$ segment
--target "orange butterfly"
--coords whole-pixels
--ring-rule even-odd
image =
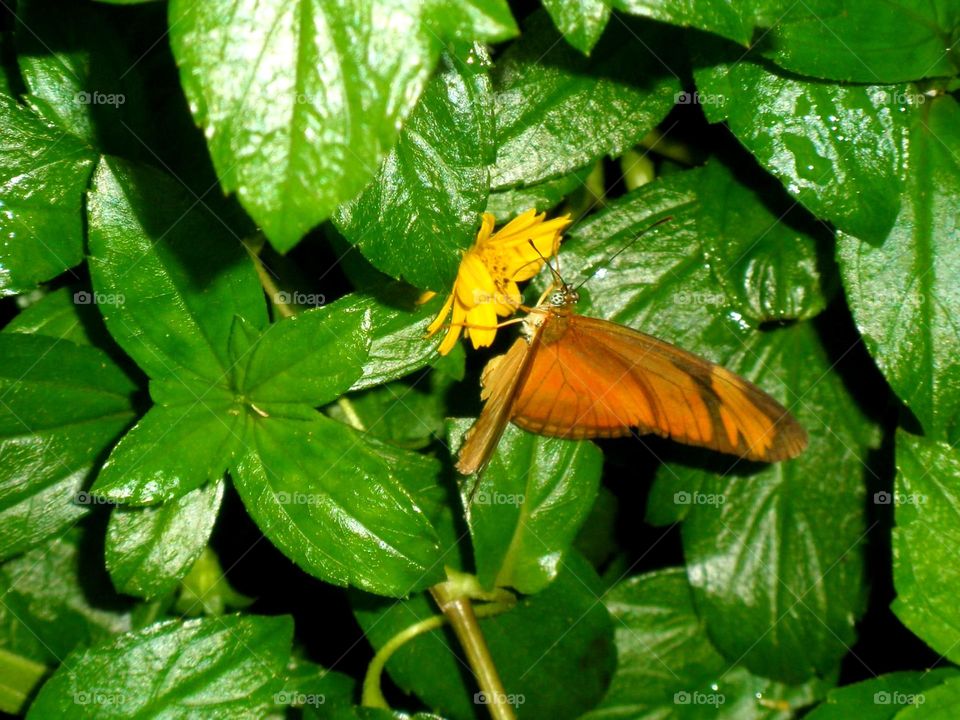
[[[753,460],[773,462],[798,456],[808,444],[805,430],[782,405],[754,385],[723,368],[665,342],[622,325],[576,314],[573,308],[579,299],[576,291],[561,281],[561,290],[531,309],[522,321],[523,334],[506,353],[491,360],[482,373],[482,413],[466,435],[458,456],[457,469],[465,475],[482,470],[490,459],[508,421],[538,434],[574,439],[626,436],[632,432],[649,433]]]

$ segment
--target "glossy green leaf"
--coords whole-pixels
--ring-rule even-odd
[[[615,661],[611,620],[600,599],[599,579],[587,562],[573,552],[562,560],[559,576],[541,593],[521,599],[513,610],[479,621],[508,697],[516,700],[514,708],[518,720],[548,718],[566,720],[578,717],[600,699],[613,672]],[[457,657],[453,635],[438,630],[419,636],[399,649],[386,665],[387,671],[401,689],[414,693],[428,706],[453,720],[490,717],[486,706],[478,703],[472,674],[463,671],[463,660]],[[439,612],[427,596],[422,593],[398,604],[355,594],[353,598],[355,614],[369,641],[378,648],[402,629]]]
[[[510,47],[498,62],[494,72],[497,144],[497,162],[492,171],[492,184],[495,189],[531,184],[565,175],[605,155],[615,156],[639,141],[668,114],[680,90],[680,63],[669,49],[669,33],[647,26],[629,27],[620,22],[613,23],[589,60],[561,41],[546,13],[536,13],[529,19],[520,40]]]
[[[344,305],[313,309],[271,324],[245,357],[236,362],[243,367],[243,382],[238,385],[240,393],[249,401],[260,403],[320,405],[332,401],[347,387],[359,378],[368,356],[372,326],[370,312]]]
[[[753,187],[740,182],[728,167],[714,159],[700,174],[699,206],[696,218],[704,261],[714,270],[714,277],[723,290],[723,295],[732,299],[739,312],[755,327],[767,322],[811,318],[823,310],[832,275],[824,276],[832,249],[832,236],[808,214],[781,199],[779,204],[764,177]],[[721,294],[708,292],[677,293],[673,298],[677,304],[702,303],[715,306],[722,306]]]
[[[960,705],[960,679],[953,677],[945,682],[922,693],[922,703],[917,696],[914,703],[907,703],[912,706],[900,709],[895,716],[895,720],[948,720],[956,715],[957,709]]]
[[[133,381],[102,352],[92,347],[76,345],[68,341],[19,333],[0,333],[0,456],[4,459],[0,466],[0,557],[9,557],[76,523],[96,500],[82,490],[96,461],[134,419],[132,396],[136,389]]]
[[[539,212],[549,211],[558,205],[564,197],[583,186],[589,173],[589,169],[584,169],[553,180],[522,188],[509,188],[493,192],[489,195],[485,211],[494,215],[498,225],[504,224],[532,207]]]
[[[371,183],[359,196],[340,208],[334,219],[339,230],[380,270],[396,278],[402,278],[418,287],[445,291],[454,283],[462,252],[473,244],[489,190],[489,167],[495,156],[492,102],[489,77],[482,66],[487,55],[481,51],[465,58],[444,54],[440,71],[430,82],[396,143]]]
[[[312,662],[295,658],[288,667],[284,688],[277,695],[278,704],[302,708],[306,718],[317,716],[328,717],[335,712],[334,707],[348,706],[352,704],[357,693],[357,683],[355,679],[343,673],[326,669]]]
[[[173,590],[177,584],[188,572],[207,544],[222,501],[224,484],[221,479],[159,506],[148,508],[116,508],[112,514],[107,531],[106,548],[106,563],[116,588],[127,594],[147,598],[159,597]]]
[[[111,158],[102,161],[96,171],[88,198],[90,268],[98,304],[113,337],[151,378],[205,379],[211,383],[222,383],[232,365],[226,344],[234,315],[241,315],[259,329],[266,324],[266,305],[254,269],[239,239],[174,179],[158,171]]]
[[[690,588],[683,569],[675,568],[632,577],[619,583],[604,595],[604,602],[613,617],[618,659],[617,670],[607,694],[597,707],[583,716],[583,720],[651,720],[668,717],[677,719],[710,717],[737,720],[793,718],[796,710],[814,702],[822,691],[818,680],[801,686],[787,686],[753,674],[741,666],[731,664],[711,643],[694,607]]]
[[[80,262],[83,256],[82,198],[97,154],[80,140],[6,95],[0,95],[0,123],[4,128],[0,144],[0,294],[5,295],[31,290],[38,282],[50,279]]]
[[[170,7],[171,43],[196,122],[205,129],[213,161],[225,191],[234,193],[280,251],[288,250],[307,232],[365,186],[396,141],[402,124],[417,102],[446,39],[502,40],[516,32],[506,4],[497,0],[474,0],[470,3],[382,0],[322,3],[300,0],[293,5],[276,0],[264,4],[250,0],[219,0],[198,5],[188,0],[176,0]]]
[[[70,287],[64,287],[49,293],[22,310],[3,328],[3,332],[15,332],[40,335],[67,340],[77,344],[86,345],[94,344],[103,349],[109,347],[112,341],[104,326],[92,293]]]
[[[26,102],[66,132],[103,152],[126,155],[142,152],[144,143],[153,141],[145,127],[143,85],[136,69],[136,58],[130,55],[115,15],[94,3],[75,3],[68,0],[24,0],[17,4],[17,25],[15,35],[18,65],[27,93]]]
[[[94,532],[73,528],[0,566],[0,648],[40,663],[57,666],[74,648],[95,643],[131,629],[133,622],[131,602],[114,592],[102,564],[102,547]]]
[[[509,424],[469,503],[468,496],[474,489],[474,478],[466,479],[462,484],[467,521],[471,535],[478,578],[485,587],[510,587],[526,594],[540,592],[555,578],[569,549],[597,496],[603,455],[592,443],[540,437]],[[471,421],[459,421],[452,429],[451,448],[457,448]]]
[[[956,677],[957,671],[951,668],[937,668],[923,671],[890,673],[830,691],[824,703],[804,717],[808,720],[846,720],[854,716],[859,720],[893,720],[903,710],[908,718],[921,717],[919,710],[926,705],[931,692],[946,681]],[[914,711],[909,711],[910,706],[914,706]]]
[[[783,67],[797,73],[836,80],[872,83],[892,83],[932,77],[957,75],[958,70],[955,48],[960,27],[960,7],[950,0],[901,0],[877,3],[870,0],[806,0],[801,3],[782,2],[775,25],[760,43],[766,55]]]
[[[724,0],[698,0],[694,2],[687,0],[674,0],[667,2],[660,0],[612,0],[613,7],[627,13],[647,17],[667,23],[709,31],[727,37],[745,45],[749,43],[755,27],[759,24],[765,24],[765,18],[775,19],[778,0],[765,0],[761,2],[739,3],[731,3]]]
[[[220,400],[212,400],[197,396],[192,403],[171,405],[157,404],[123,437],[113,450],[98,475],[91,492],[110,501],[140,506],[170,501],[187,494],[209,481],[215,481],[223,475],[231,458],[243,439],[242,406]]]
[[[912,85],[858,86],[835,84],[799,78],[742,57],[741,49],[723,53],[730,61],[714,64],[696,73],[698,91],[694,96],[714,123],[725,119],[729,128],[767,170],[781,181],[789,193],[820,217],[830,220],[841,230],[877,243],[887,236],[899,212],[907,167],[907,134],[912,119],[929,99]]]
[[[815,330],[808,322],[773,330],[757,330],[747,322],[750,308],[729,295],[704,256],[698,194],[710,192],[701,181],[710,168],[669,176],[632,192],[570,233],[564,260],[567,274],[577,282],[585,276],[583,312],[648,331],[728,367],[786,403],[810,433],[811,445],[798,460],[760,467],[675,447],[678,457],[696,457],[709,470],[672,464],[660,470],[659,487],[665,482],[670,492],[654,490],[648,511],[656,520],[674,521],[686,514],[683,532],[685,554],[700,613],[705,617],[710,636],[723,654],[766,676],[797,683],[814,673],[830,673],[853,639],[853,624],[863,605],[862,550],[865,453],[875,441],[875,429],[852,400]],[[772,274],[765,290],[770,298],[789,297],[776,286],[792,287],[792,271]],[[761,249],[756,258],[759,268],[782,251],[783,240]],[[741,221],[726,225],[734,246],[741,231],[749,237],[756,229]],[[634,240],[656,218],[669,214],[673,220]],[[611,262],[610,254],[636,240]],[[769,632],[771,617],[778,620],[775,632]]]
[[[172,620],[121,636],[108,643],[74,652],[41,690],[27,717],[33,720],[64,716],[74,718],[106,718],[195,717],[261,720],[274,705],[274,695],[281,689],[292,638],[292,622],[286,617],[230,616],[181,622]]]
[[[349,584],[380,594],[402,596],[442,579],[443,570],[436,532],[404,486],[404,473],[435,474],[438,467],[426,457],[406,454],[407,466],[397,468],[378,447],[368,445],[360,433],[315,413],[313,418],[247,417],[247,450],[234,464],[231,475],[247,509],[262,531],[277,547],[307,572],[337,585]],[[271,405],[263,409],[270,415]]]
[[[955,99],[947,95],[925,103],[915,115],[909,143],[910,170],[900,213],[891,232],[880,247],[848,236],[840,237],[838,257],[848,301],[866,346],[898,397],[912,410],[929,436],[954,441],[960,438],[960,329],[956,326],[954,309],[960,304],[960,246],[956,241],[960,227],[955,201],[960,192],[960,107]]]
[[[948,444],[911,435],[901,430],[896,435],[897,474],[894,494],[879,492],[873,498],[875,503],[895,505],[896,527],[893,534],[894,578],[897,596],[892,608],[903,623],[938,652],[955,661],[960,657],[960,611],[955,600],[960,589],[960,571],[955,563],[953,550],[960,538],[960,453]]]
[[[602,0],[544,0],[543,5],[567,42],[588,56],[602,34],[610,17],[610,5]]]
[[[426,329],[440,309],[445,298],[439,296],[422,305],[415,305],[416,296],[396,288],[382,296],[359,293],[354,293],[334,303],[337,312],[369,312],[371,321],[369,356],[363,368],[363,373],[350,389],[359,390],[374,387],[402,377],[422,368],[438,358],[436,348],[440,341],[437,337],[430,339],[425,337]]]

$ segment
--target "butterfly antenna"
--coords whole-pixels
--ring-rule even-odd
[[[672,220],[672,216],[668,216],[653,223],[640,232],[631,240],[609,257],[603,264],[603,266],[609,266],[613,261],[617,257],[635,243],[642,237],[657,227]],[[589,275],[580,282],[573,290],[577,291],[594,275]]]
[[[557,286],[561,288],[569,287],[561,275],[558,269],[541,253],[532,240],[528,240],[530,245],[548,268],[552,275]]]

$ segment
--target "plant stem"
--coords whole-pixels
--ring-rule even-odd
[[[430,591],[438,605],[450,623],[467,657],[469,664],[475,675],[480,691],[485,695],[491,717],[495,720],[515,720],[513,709],[508,703],[506,693],[480,628],[469,597],[456,591],[457,584],[449,581],[433,586]]]
[[[282,295],[273,276],[264,264],[259,254],[264,244],[264,239],[262,235],[258,235],[243,241],[244,246],[252,260],[261,285],[271,302],[281,317],[291,317],[298,312],[293,305],[280,301]]]
[[[380,680],[384,666],[395,651],[408,641],[421,634],[445,625],[446,620],[445,616],[433,616],[410,626],[391,638],[376,654],[368,666],[364,679],[361,704],[367,707],[390,709],[381,691]]]

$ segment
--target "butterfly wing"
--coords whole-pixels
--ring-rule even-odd
[[[458,456],[457,470],[463,474],[471,474],[481,470],[485,467],[498,443],[506,425],[510,418],[510,414],[517,389],[524,379],[532,357],[531,345],[524,337],[517,339],[505,354],[493,358],[484,369],[481,380],[482,386],[481,398],[485,404],[478,419],[466,434]]]
[[[509,410],[510,419],[519,426],[540,434],[570,438],[613,437],[629,434],[634,427],[639,433],[653,433],[686,443],[750,459],[772,462],[794,457],[807,446],[806,432],[783,406],[754,385],[723,368],[651,336],[611,322],[570,314],[552,314],[545,319],[536,348],[531,346],[528,363]]]

